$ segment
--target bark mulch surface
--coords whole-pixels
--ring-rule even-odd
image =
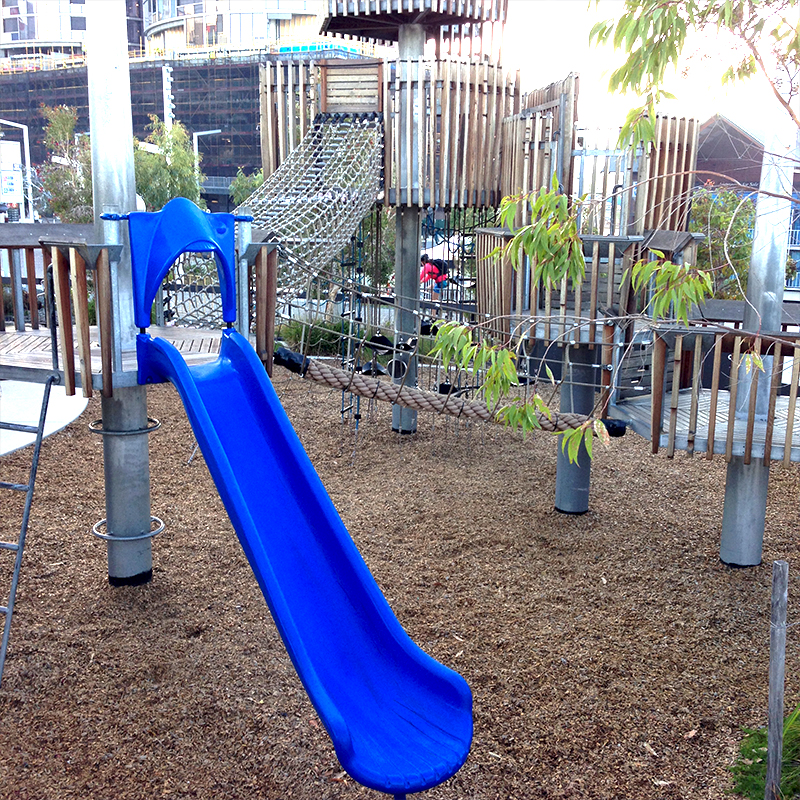
[[[474,694],[475,739],[468,762],[454,778],[426,794],[432,800],[463,798],[722,798],[731,785],[729,773],[744,726],[760,726],[766,718],[771,561],[798,559],[798,471],[772,467],[763,566],[744,570],[729,569],[718,560],[725,468],[723,459],[651,456],[648,443],[630,434],[595,453],[590,513],[568,517],[553,510],[557,442],[546,434],[523,439],[495,426],[474,427],[421,415],[418,435],[400,438],[390,432],[390,408],[361,406],[364,416],[357,434],[338,420],[342,396],[279,372],[275,380],[285,407],[349,530],[404,627],[421,647],[465,676]],[[102,440],[86,428],[101,412],[94,398],[82,419],[45,441],[0,702],[0,798],[238,798],[338,800],[379,797],[342,773],[331,744],[293,670],[199,452],[191,461],[194,438],[174,389],[160,385],[149,390],[149,413],[164,424],[150,439],[153,513],[164,519],[167,530],[154,540],[154,578],[147,586],[114,589],[107,584],[106,546],[88,531],[104,513]],[[800,643],[790,628],[787,658],[787,707],[799,701]],[[30,449],[0,458],[0,478],[23,481],[29,464]],[[3,497],[2,538],[12,535],[20,507]],[[790,623],[797,592],[790,576]]]

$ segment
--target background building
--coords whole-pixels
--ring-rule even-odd
[[[82,54],[86,31],[85,0],[3,0],[1,12],[2,18],[2,30],[0,34],[0,58],[25,58],[45,55],[52,56]],[[130,51],[139,52],[143,48],[142,0],[125,0],[128,22],[128,46]]]
[[[194,48],[238,48],[260,49],[272,42],[292,37],[309,38],[318,36],[322,19],[323,3],[319,0],[263,0],[257,3],[250,0],[144,0],[144,36],[147,53],[151,55],[177,53]]]
[[[172,114],[190,133],[220,129],[221,133],[197,139],[204,173],[203,196],[213,211],[228,210],[228,188],[239,167],[248,174],[261,168],[259,125],[259,63],[286,58],[353,57],[374,52],[372,47],[319,35],[323,0],[127,0],[133,125],[134,135],[143,140],[149,134],[150,114],[164,119],[166,102],[173,104]],[[78,109],[78,132],[89,131],[87,75],[83,46],[86,26],[85,0],[2,0],[2,34],[0,38],[0,118],[29,126],[32,164],[45,162],[43,106],[68,105]],[[7,138],[14,139],[19,131],[3,130]]]

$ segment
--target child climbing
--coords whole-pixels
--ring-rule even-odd
[[[420,282],[424,284],[430,280],[434,281],[433,291],[438,295],[448,284],[448,265],[446,261],[441,259],[430,259],[427,253],[423,253],[420,260],[421,265]]]

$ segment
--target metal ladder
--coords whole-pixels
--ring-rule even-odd
[[[15,558],[7,606],[0,606],[0,612],[4,617],[2,640],[0,644],[0,682],[1,684],[10,631],[11,622],[30,513],[39,458],[51,388],[54,383],[58,383],[60,379],[58,373],[49,376],[45,384],[38,426],[24,425],[0,421],[0,429],[35,434],[34,449],[28,484],[19,484],[0,481],[0,489],[25,492],[26,494],[20,532],[17,542],[8,542],[0,541],[0,549],[15,552]]]

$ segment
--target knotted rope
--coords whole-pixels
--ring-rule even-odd
[[[425,412],[443,413],[472,421],[484,421],[499,422],[497,412],[490,410],[483,400],[468,400],[452,395],[438,394],[411,387],[390,383],[358,373],[342,370],[310,358],[303,376],[338,390],[350,392],[361,397],[380,400]],[[553,412],[551,419],[541,412],[536,415],[543,431],[558,433],[579,427],[590,418],[581,414]]]

